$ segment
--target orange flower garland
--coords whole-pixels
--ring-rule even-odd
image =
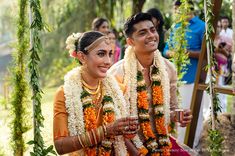
[[[85,128],[89,131],[92,129],[93,129],[97,128],[96,123],[96,115],[95,108],[93,107],[89,107],[85,109],[84,110],[84,117],[86,120]]]
[[[156,104],[160,104],[158,105],[163,104],[163,94],[162,87],[160,86],[155,86],[151,89],[153,90],[152,96],[153,94],[153,103]]]
[[[141,91],[143,92],[139,92],[137,96],[138,96],[137,101],[138,99],[137,104],[138,102],[138,108],[144,109],[147,110],[148,108],[147,93],[146,91]]]
[[[143,122],[145,123],[141,123],[142,130],[144,135],[145,135],[147,139],[152,138],[154,138],[155,137],[153,132],[152,132],[150,123],[148,122]]]
[[[156,127],[158,134],[164,135],[168,134],[167,133],[166,129],[164,125],[165,118],[163,117],[161,117],[157,120],[155,120]]]
[[[89,131],[97,128],[96,120],[97,116],[94,103],[92,101],[91,95],[86,91],[84,89],[81,95],[81,99],[83,104],[83,111],[84,115],[85,127],[86,131]],[[101,142],[101,145],[91,146],[93,147],[88,147],[85,149],[86,155],[91,156],[89,155],[94,156],[98,155],[101,156],[110,156],[111,154],[112,144],[112,140],[107,138]],[[114,122],[115,118],[114,112],[113,108],[110,108],[110,105],[113,105],[113,102],[112,97],[104,95],[102,102],[103,106],[103,124],[106,124]],[[109,105],[107,108],[106,105]],[[98,149],[98,154],[97,151],[97,147]]]
[[[148,112],[149,112],[148,108],[149,104],[148,101],[147,90],[142,73],[139,70],[137,73],[137,99],[138,113],[140,121],[140,126],[144,135],[145,139],[146,146],[151,156],[158,156],[162,155],[165,156],[169,156],[170,154],[171,145],[167,132],[167,128],[165,125],[165,121],[163,107],[164,103],[163,96],[163,92],[161,84],[161,82],[157,79],[155,78],[159,77],[159,71],[155,66],[152,71],[152,77],[153,81],[152,88],[152,101],[153,107],[155,111],[155,115],[154,116],[157,134],[157,136],[155,136],[151,128],[151,126]],[[144,84],[142,85],[139,84]]]

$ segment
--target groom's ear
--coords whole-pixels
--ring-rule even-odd
[[[133,39],[129,37],[126,39],[127,44],[131,46],[134,46],[135,45]]]

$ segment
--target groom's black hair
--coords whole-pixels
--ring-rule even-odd
[[[134,25],[142,21],[151,21],[152,23],[152,16],[150,14],[146,13],[139,12],[141,13],[138,13],[134,15],[133,14],[130,18],[129,17],[126,21],[124,25],[124,33],[126,37],[131,37],[133,33],[135,30]]]

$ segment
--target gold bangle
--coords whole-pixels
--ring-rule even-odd
[[[97,140],[100,141],[99,129],[101,128],[97,128],[96,132],[97,136]]]
[[[84,141],[86,147],[89,146],[90,146],[89,143],[86,133],[82,135],[84,137],[81,137],[85,140]]]
[[[86,133],[88,138],[89,146],[92,146],[92,141],[91,140],[90,133],[88,132]]]
[[[81,139],[80,137],[82,144],[83,142],[84,147],[86,147],[87,146],[86,141],[84,137],[84,134],[81,134]]]
[[[104,133],[104,137],[108,136],[107,135],[107,129],[105,125],[102,125],[102,126]]]
[[[97,140],[95,139],[97,139],[93,129],[91,131],[95,144],[96,146],[97,144]]]
[[[80,138],[80,136],[77,136],[79,142],[82,147],[83,148],[84,148],[84,144],[82,142]]]
[[[100,136],[102,140],[104,137],[104,133],[103,126],[101,126],[100,129]]]

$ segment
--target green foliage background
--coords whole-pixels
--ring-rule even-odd
[[[49,32],[40,34],[41,36],[43,48],[43,52],[41,55],[42,58],[40,66],[41,71],[42,75],[42,81],[44,86],[52,86],[57,85],[62,83],[65,72],[75,66],[76,64],[73,59],[70,58],[65,48],[65,41],[68,35],[74,32],[82,32],[91,29],[91,24],[92,20],[96,17],[104,17],[109,19],[111,26],[121,32],[123,27],[123,24],[126,18],[132,14],[132,6],[135,6],[136,1],[134,0],[72,0],[42,0],[42,9],[43,17],[47,23],[51,31]],[[168,30],[172,23],[172,14],[173,8],[172,6],[173,0],[145,0],[145,2],[142,11],[145,11],[150,8],[155,7],[159,8],[162,12],[165,19],[165,28]],[[14,22],[16,9],[11,9],[4,7],[5,11],[0,14],[0,34],[6,33],[8,31],[10,38],[14,38],[15,29],[14,26]],[[220,11],[222,15],[231,15],[231,0],[224,0],[223,4],[224,8]],[[203,0],[195,1],[196,8],[195,6],[196,14],[203,18]],[[12,8],[17,8],[15,1],[17,0],[13,0],[10,6]],[[8,27],[4,27],[4,25],[9,25]],[[118,37],[123,39],[123,36]],[[11,13],[10,10],[14,10]],[[1,20],[6,19],[8,20]]]
[[[69,57],[67,50],[65,48],[65,40],[72,32],[82,32],[90,29],[92,20],[96,17],[104,17],[109,19],[111,26],[121,32],[122,30],[125,19],[131,15],[133,6],[136,6],[136,0],[62,0],[42,0],[42,14],[50,30],[50,32],[42,32],[39,34],[42,42],[42,53],[39,54],[41,59],[39,70],[41,74],[40,80],[44,86],[56,86],[62,83],[64,74],[73,67],[78,65],[76,61]],[[6,42],[9,40],[13,40],[13,46],[19,49],[24,56],[28,45],[24,44],[25,47],[17,47],[16,39],[17,37],[17,27],[16,27],[19,8],[17,0],[0,0],[0,43]],[[169,29],[172,23],[172,10],[173,12],[172,4],[173,0],[145,0],[145,2],[142,10],[145,11],[150,8],[155,7],[159,8],[162,12],[165,19],[165,28]],[[24,79],[24,72],[29,69],[22,68],[19,75],[19,68],[15,68],[13,74],[15,74],[15,79],[12,81],[22,86],[15,89],[15,93],[13,93],[13,105],[20,107],[15,109],[17,113],[22,107],[16,103],[20,101],[26,104],[27,100],[27,97],[23,97],[23,93],[27,91],[26,83]],[[226,15],[230,17],[232,16],[231,6],[233,0],[223,0],[223,5],[221,11],[221,15]],[[203,0],[198,0],[195,2],[196,8],[195,6],[196,14],[199,15],[202,19],[204,18],[203,7]],[[16,122],[16,127],[22,132],[27,131],[29,127],[25,124],[25,115],[22,115],[21,119],[16,121],[22,121],[20,127]],[[29,43],[27,38],[20,41]],[[14,135],[21,139],[18,134],[12,134]],[[17,61],[17,55],[14,59]],[[122,35],[118,36],[123,39]],[[20,142],[21,145],[25,143]],[[13,147],[18,145],[14,144]],[[18,36],[22,36],[19,33]],[[20,62],[24,62],[25,59]],[[1,150],[0,155],[2,155]]]

